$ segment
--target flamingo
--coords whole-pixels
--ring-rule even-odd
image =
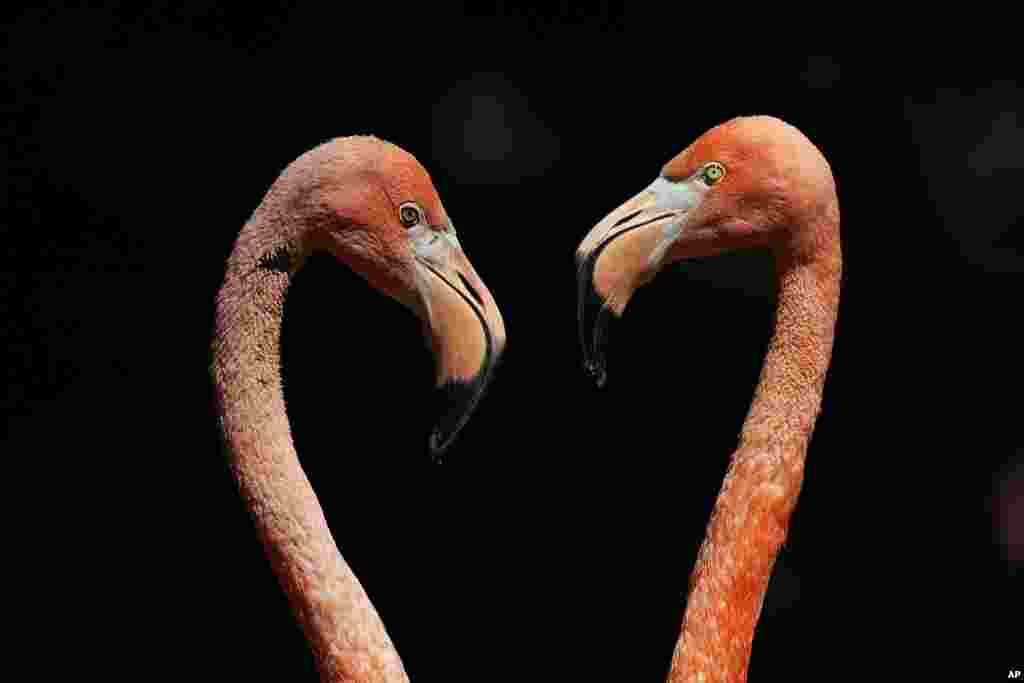
[[[400,659],[364,589],[337,549],[315,494],[301,466],[290,435],[279,371],[282,312],[289,281],[311,252],[323,249],[364,277],[374,287],[411,309],[423,320],[425,336],[436,358],[436,379],[449,407],[427,441],[434,457],[441,455],[471,414],[505,345],[505,326],[493,298],[462,251],[456,233],[425,169],[405,150],[369,135],[334,139],[301,155],[281,173],[240,233],[231,252],[217,299],[211,369],[221,432],[240,493],[250,511],[263,547],[313,652],[322,681],[389,683],[409,680]]]
[[[825,377],[830,360],[838,308],[842,262],[839,234],[839,206],[831,168],[819,150],[796,128],[774,117],[738,117],[711,129],[666,164],[654,183],[607,215],[584,238],[577,250],[580,332],[586,368],[601,387],[606,381],[605,341],[609,316],[621,316],[635,289],[651,280],[667,262],[753,247],[768,247],[773,254],[779,286],[773,333],[750,408],[716,503],[690,581],[689,595],[668,674],[669,683],[746,681],[754,632],[775,559],[784,540],[802,484],[807,449],[820,408]]]

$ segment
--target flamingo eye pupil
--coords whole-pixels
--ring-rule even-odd
[[[725,169],[723,165],[717,162],[712,162],[705,167],[702,176],[702,178],[706,184],[713,185],[720,181],[725,176]]]
[[[400,208],[399,215],[401,223],[406,227],[412,227],[420,222],[420,212],[415,206],[407,204]]]

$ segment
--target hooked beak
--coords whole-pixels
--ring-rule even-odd
[[[606,347],[610,315],[620,317],[635,290],[652,279],[664,263],[670,248],[681,233],[684,216],[692,203],[685,201],[665,201],[664,180],[660,180],[613,211],[593,228],[579,245],[576,255],[577,267],[579,335],[584,357],[584,368],[595,380],[598,387],[603,387],[607,380]]]
[[[505,345],[506,336],[503,320],[492,296],[459,246],[455,237],[443,235],[432,239],[428,247],[416,250],[421,300],[418,312],[424,321],[424,333],[435,357],[440,403],[440,419],[429,437],[428,448],[434,460],[438,462],[477,406],[492,375]]]

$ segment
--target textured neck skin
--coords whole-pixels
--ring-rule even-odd
[[[217,297],[212,371],[222,431],[232,470],[268,558],[313,651],[323,682],[391,683],[409,680],[397,653],[365,591],[337,549],[314,492],[300,464],[291,439],[280,380],[280,337],[284,300],[291,277],[312,247],[317,222],[302,214],[296,202],[284,192],[294,179],[287,178],[272,190],[241,233],[228,262],[224,283]]]
[[[799,239],[775,248],[779,285],[774,331],[751,406],[716,504],[691,579],[689,600],[668,678],[669,683],[739,683],[746,681],[753,636],[777,554],[787,535],[789,522],[801,488],[807,447],[821,404],[822,391],[829,362],[838,308],[841,270],[837,204],[832,206],[819,225],[806,227]]]

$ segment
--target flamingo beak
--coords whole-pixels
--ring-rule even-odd
[[[436,385],[439,389],[440,419],[429,437],[428,448],[434,460],[439,461],[478,404],[493,374],[505,345],[506,334],[503,319],[492,296],[463,252],[453,234],[429,232],[412,240],[418,266],[419,312],[425,323],[425,334],[436,360]]]
[[[595,380],[598,387],[603,387],[607,380],[606,349],[610,316],[621,317],[634,291],[651,280],[664,264],[671,248],[683,230],[686,214],[698,198],[692,191],[659,177],[652,185],[611,212],[590,231],[578,247],[576,254],[577,269],[579,334],[584,358],[584,368]]]

